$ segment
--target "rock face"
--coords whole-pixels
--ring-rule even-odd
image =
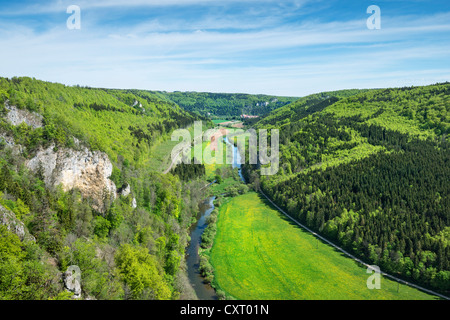
[[[127,184],[123,186],[122,187],[119,191],[120,195],[124,197],[127,197],[131,192],[131,188],[129,184]]]
[[[15,106],[11,106],[6,102],[5,106],[8,111],[6,118],[10,123],[16,126],[24,122],[35,129],[43,126],[42,121],[42,116],[37,113],[26,110],[19,109]]]
[[[34,158],[26,162],[26,166],[33,171],[42,170],[46,186],[50,188],[59,185],[66,191],[76,188],[80,190],[83,197],[93,199],[92,208],[100,212],[104,212],[106,203],[116,198],[116,194],[117,190],[115,185],[109,178],[112,172],[112,164],[106,154],[98,151],[92,152],[85,148],[80,151],[65,148],[54,152],[54,144],[48,148],[39,150]],[[19,109],[6,103],[5,106],[8,112],[5,118],[12,124],[16,126],[24,122],[35,129],[43,126],[42,116],[37,113]],[[14,144],[14,140],[3,134],[0,139],[6,145],[12,147],[15,152],[20,152],[22,147]],[[75,138],[75,144],[79,147],[79,141]]]
[[[35,239],[28,231],[23,222],[16,218],[15,214],[11,211],[0,205],[0,224],[5,225],[9,231],[13,232],[18,236],[21,241],[35,241]]]
[[[97,151],[91,152],[86,147],[83,151],[78,151],[70,149],[60,149],[54,152],[54,144],[48,148],[38,151],[35,157],[26,162],[27,167],[33,171],[42,170],[46,185],[50,187],[56,186],[61,184],[65,192],[75,188],[79,189],[83,197],[93,199],[92,207],[99,212],[104,212],[105,208],[105,203],[115,199],[117,190],[115,184],[109,178],[111,175],[113,166],[108,157],[105,153]]]
[[[129,184],[125,184],[118,190],[118,194],[120,194],[120,196],[127,197],[131,194],[131,188]],[[137,201],[135,197],[132,198],[131,206],[132,208],[136,208],[137,206]]]
[[[81,279],[81,272],[79,267],[75,265],[73,265],[68,267],[67,271],[63,273],[63,275],[64,287],[70,292],[74,293],[74,294],[72,298],[77,299],[81,298],[81,283],[80,285]]]
[[[4,146],[9,147],[13,150],[12,151],[13,155],[18,155],[23,151],[23,147],[20,145],[15,144],[14,139],[11,137],[3,133],[0,133],[0,144],[4,144]]]

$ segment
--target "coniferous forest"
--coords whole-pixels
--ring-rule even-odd
[[[450,288],[450,145],[447,138],[450,128],[448,115],[450,111],[450,83],[435,86],[376,90],[372,90],[341,99],[336,97],[314,103],[301,102],[279,109],[258,124],[280,128],[280,170],[275,176],[258,176],[258,166],[246,164],[244,172],[248,180],[263,191],[280,206],[299,221],[366,261],[378,265],[385,271],[434,289],[447,292]],[[298,112],[289,112],[296,107]]]

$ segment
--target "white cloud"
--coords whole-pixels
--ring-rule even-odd
[[[44,14],[49,13],[64,12],[69,5],[77,4],[82,10],[99,9],[124,8],[151,7],[197,6],[203,6],[222,7],[235,4],[237,3],[256,4],[263,6],[270,3],[282,6],[291,6],[298,9],[307,3],[313,2],[313,0],[284,0],[281,2],[278,0],[94,0],[77,0],[75,4],[73,0],[53,0],[46,3],[41,1],[39,3],[26,6],[15,7],[14,9],[4,8],[0,14],[4,15]]]
[[[382,30],[367,30],[364,20],[337,22],[304,21],[295,25],[276,24],[278,16],[260,21],[239,21],[239,16],[221,17],[207,16],[192,24],[186,21],[161,21],[155,19],[128,26],[121,24],[113,29],[84,19],[80,31],[66,30],[64,22],[46,31],[36,31],[28,25],[0,24],[0,68],[3,76],[18,76],[25,75],[51,81],[100,87],[133,88],[156,90],[184,90],[228,92],[268,93],[297,96],[320,91],[358,87],[379,87],[419,84],[428,79],[431,83],[450,79],[450,70],[446,68],[439,69],[432,66],[422,66],[416,61],[450,61],[450,44],[441,41],[450,31],[450,14],[445,13],[429,17],[398,17],[394,19],[384,18]],[[111,3],[118,6],[126,3],[118,0]],[[233,27],[238,28],[239,32],[226,30]],[[133,0],[132,4],[137,5],[143,1]],[[194,0],[198,3],[210,0]],[[263,28],[268,25],[277,27]]]

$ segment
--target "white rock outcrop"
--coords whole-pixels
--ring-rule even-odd
[[[98,151],[91,151],[86,148],[80,151],[64,148],[54,152],[54,144],[46,149],[38,151],[35,157],[26,162],[26,166],[30,169],[34,171],[42,170],[45,182],[48,187],[62,185],[64,192],[75,188],[79,189],[83,197],[93,199],[92,207],[99,212],[104,212],[106,203],[115,199],[117,190],[114,182],[109,179],[111,175],[113,167],[108,157],[105,153]]]
[[[15,143],[14,139],[10,136],[9,136],[4,133],[0,133],[0,145],[2,144],[6,147],[7,147],[11,148],[13,156],[14,155],[19,155],[22,153],[23,149],[24,148],[20,145],[16,144]]]
[[[52,145],[49,147],[38,151],[35,157],[26,162],[26,166],[33,171],[42,170],[46,186],[50,188],[59,185],[66,191],[76,188],[80,190],[83,197],[93,199],[92,207],[99,212],[104,212],[107,202],[116,199],[117,189],[115,185],[109,178],[111,175],[113,166],[108,157],[105,153],[97,151],[92,152],[85,148],[80,151],[65,148],[54,151],[56,146]],[[43,126],[43,117],[37,113],[23,110],[5,103],[5,106],[8,111],[5,117],[7,121],[16,126],[24,122],[35,129]],[[12,138],[2,134],[0,140],[6,145],[13,148],[16,153],[21,153],[22,147],[15,144]],[[76,147],[80,148],[80,142],[76,139],[74,139]]]
[[[128,197],[131,193],[131,188],[129,184],[126,184],[122,186],[123,187],[119,189],[118,192],[121,195],[119,196]],[[137,201],[135,197],[133,197],[131,202],[131,206],[132,208],[136,208],[137,206]]]
[[[67,271],[62,274],[64,283],[64,286],[68,292],[74,293],[73,294],[72,298],[77,299],[81,298],[81,293],[82,293],[80,280],[81,282],[81,271],[79,267],[75,265],[73,265],[68,267]]]
[[[5,118],[12,124],[15,126],[20,124],[24,122],[35,129],[43,126],[42,122],[43,118],[42,116],[35,112],[31,112],[27,110],[18,109],[16,106],[11,106],[7,103],[4,104],[8,112]]]
[[[131,188],[129,184],[124,185],[120,191],[120,195],[124,197],[127,197],[131,192]]]

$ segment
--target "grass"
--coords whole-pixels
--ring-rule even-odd
[[[213,195],[217,196],[225,193],[227,188],[235,186],[239,186],[242,182],[238,180],[236,180],[232,177],[228,177],[228,178],[223,179],[222,183],[218,184],[218,183],[213,184],[210,188],[210,195]]]
[[[168,168],[172,160],[171,156],[172,150],[182,141],[171,141],[171,136],[167,136],[163,139],[162,139],[153,146],[149,153],[149,159],[146,165],[153,171],[162,172]],[[214,178],[216,169],[227,166],[227,148],[221,137],[219,144],[222,145],[222,149],[219,148],[219,152],[209,150],[211,142],[209,141],[202,141],[202,147],[203,163],[205,166],[206,174],[206,178],[210,180]],[[192,137],[194,134],[193,127],[188,127],[188,129]],[[194,154],[194,149],[191,147],[191,155],[193,160]],[[233,158],[229,158],[228,162],[231,162]],[[217,163],[220,158],[222,163]],[[231,151],[229,155],[229,157],[232,157]]]
[[[231,120],[221,119],[215,119],[211,121],[213,122],[213,123],[217,125],[217,124],[224,123],[229,121]]]
[[[232,154],[231,152],[227,154],[227,149],[226,144],[222,138],[218,141],[218,147],[220,143],[222,148],[219,147],[217,151],[211,151],[209,148],[212,146],[210,141],[203,142],[202,147],[204,159],[203,160],[205,167],[206,176],[209,180],[214,178],[216,174],[216,170],[223,167],[228,166],[227,162],[231,164],[232,158]],[[227,156],[229,157],[227,161]]]
[[[251,192],[231,199],[221,205],[217,225],[217,232],[211,252],[211,262],[215,270],[215,281],[217,286],[236,299],[267,300],[337,299],[342,300],[393,299],[434,299],[434,297],[418,290],[381,277],[381,289],[368,290],[366,282],[370,274],[366,273],[366,269],[330,246],[324,243],[288,220],[255,192]]]
[[[155,171],[162,172],[170,166],[171,160],[171,151],[180,143],[177,141],[172,141],[169,139],[161,142],[154,146],[150,152],[148,164],[150,170]]]
[[[182,140],[176,141],[171,141],[171,135],[167,135],[162,138],[157,142],[156,141],[154,145],[151,149],[149,153],[149,158],[146,164],[150,169],[152,171],[162,172],[168,168],[172,160],[171,154],[174,149],[178,144],[182,142]],[[187,129],[192,137],[194,137],[194,127],[190,125]],[[205,130],[205,127],[202,128]]]

